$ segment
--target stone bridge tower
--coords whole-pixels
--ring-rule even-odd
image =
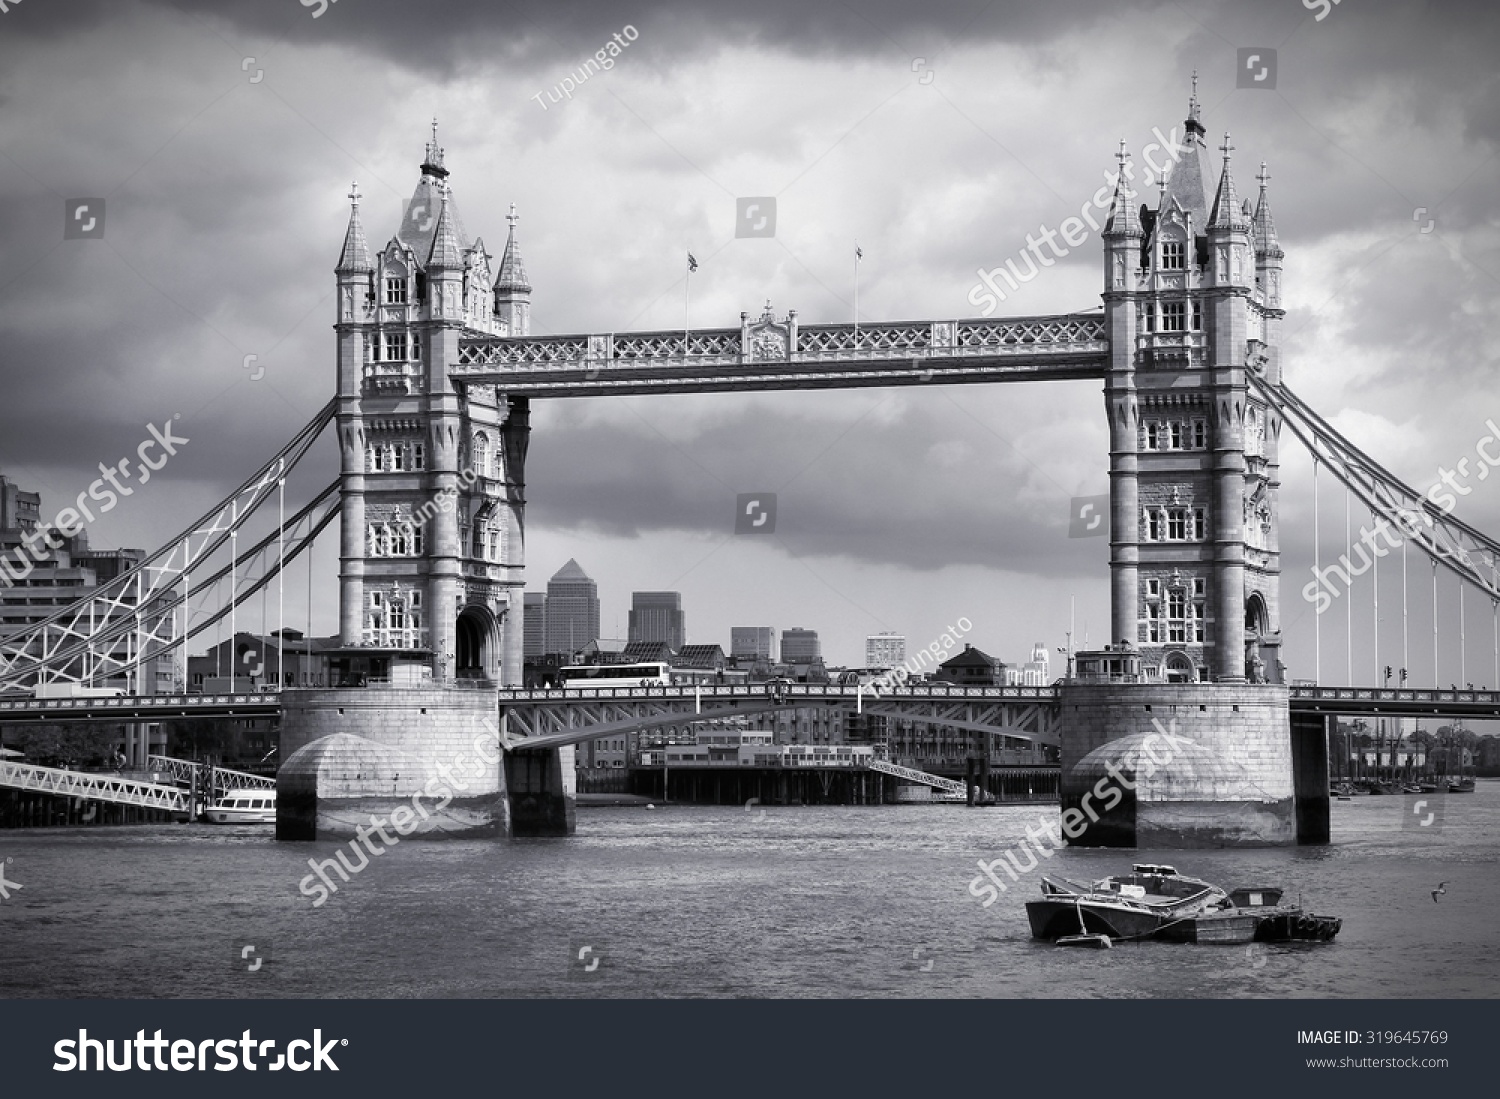
[[[1105,233],[1105,308],[1113,354],[1105,396],[1111,425],[1112,573],[1112,638],[1138,648],[1144,676],[1170,682],[1282,682],[1278,587],[1279,422],[1247,388],[1247,370],[1279,382],[1282,257],[1266,193],[1267,176],[1262,165],[1258,203],[1241,199],[1233,177],[1229,134],[1220,148],[1222,159],[1210,200],[1211,163],[1195,92],[1176,159],[1156,210],[1133,204],[1122,143],[1120,179]]]
[[[1154,847],[1253,846],[1327,841],[1327,765],[1322,728],[1293,729],[1280,659],[1277,420],[1248,388],[1249,373],[1280,381],[1282,258],[1261,172],[1258,203],[1242,200],[1234,181],[1229,134],[1214,172],[1195,91],[1171,172],[1155,210],[1134,200],[1123,142],[1120,175],[1104,236],[1105,270],[1104,308],[1112,355],[1104,393],[1110,422],[1112,638],[1107,651],[1078,654],[1078,675],[1063,688],[1062,793],[1064,835],[1085,845]]]
[[[497,272],[481,239],[468,240],[453,197],[434,126],[417,185],[394,236],[372,256],[363,228],[357,187],[343,249],[337,267],[338,417],[342,491],[340,593],[342,646],[368,655],[358,662],[375,675],[397,663],[426,663],[435,681],[471,679],[519,685],[523,656],[524,472],[529,430],[529,403],[485,387],[460,388],[447,375],[464,335],[527,335],[531,290],[517,244],[513,206],[509,235]]]

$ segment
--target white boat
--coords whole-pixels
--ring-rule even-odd
[[[222,799],[206,809],[204,815],[208,822],[218,824],[276,824],[276,791],[272,789],[242,789],[230,792]]]

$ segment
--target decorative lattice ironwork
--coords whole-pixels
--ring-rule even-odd
[[[1103,316],[1072,314],[1046,317],[986,320],[967,320],[958,322],[957,344],[961,348],[979,348],[995,351],[1070,348],[1082,345],[1107,343],[1107,332]]]
[[[543,396],[617,391],[680,392],[701,389],[830,387],[928,381],[940,375],[947,381],[1000,380],[1022,370],[1059,369],[1071,376],[1097,376],[1105,372],[1108,343],[1103,316],[1071,315],[1011,319],[797,326],[794,313],[777,322],[768,311],[758,322],[747,321],[741,328],[509,339],[464,338],[454,378]]]
[[[904,357],[911,351],[928,349],[931,329],[930,323],[899,323],[870,325],[834,325],[808,326],[798,329],[798,355],[822,358],[832,355],[848,354],[854,356],[876,352],[898,351],[902,354],[892,357]]]
[[[332,401],[250,479],[211,510],[138,564],[91,591],[84,599],[0,640],[0,691],[34,689],[37,685],[54,682],[87,683],[123,676],[180,647],[190,637],[230,611],[228,606],[188,628],[175,611],[191,595],[202,597],[229,576],[234,606],[259,590],[275,572],[281,549],[275,534],[243,552],[241,559],[200,580],[212,560],[223,560],[222,551],[264,504],[276,498],[284,480],[334,417],[337,402]],[[323,528],[339,507],[335,484],[285,524],[288,532],[297,536],[298,548]]]

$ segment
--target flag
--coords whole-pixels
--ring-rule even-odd
[[[689,273],[696,272],[699,266],[697,261],[690,251],[687,253],[688,267]]]

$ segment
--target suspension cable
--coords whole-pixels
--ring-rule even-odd
[[[1432,606],[1433,628],[1434,678],[1434,687],[1440,689],[1440,675],[1438,667],[1439,657],[1439,616],[1437,570],[1436,562],[1432,561],[1432,583],[1433,599]]]
[[[1346,562],[1349,570],[1351,591],[1346,592],[1346,684],[1352,686],[1354,682],[1352,670],[1353,657],[1352,642],[1352,615],[1353,599],[1352,594],[1353,578],[1350,511],[1350,491],[1345,487],[1345,515],[1344,544],[1346,548]]]
[[[1314,551],[1314,572],[1321,592],[1322,574],[1320,569],[1319,526],[1319,500],[1318,477],[1320,462],[1315,453],[1313,459]],[[1315,682],[1321,685],[1321,609],[1318,609],[1314,619],[1315,635]]]

